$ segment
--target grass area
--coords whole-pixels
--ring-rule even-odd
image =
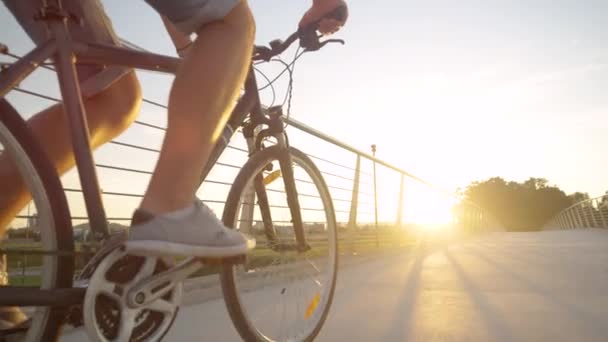
[[[354,237],[343,233],[339,233],[338,252],[370,253],[377,251],[411,244],[415,243],[415,238],[403,231],[385,231],[378,234],[372,231],[357,233]],[[40,276],[28,275],[24,277],[19,275],[23,269],[27,270],[42,266],[43,255],[33,254],[11,254],[7,256],[9,273],[16,275],[10,278],[11,284],[20,285],[37,285]],[[265,247],[257,247],[248,257],[248,265],[252,268],[257,268],[272,264],[276,260],[280,258],[283,263],[302,259],[296,253],[292,252],[281,254]],[[25,241],[13,241],[9,240],[3,242],[0,247],[7,250],[41,250],[40,243]],[[313,249],[306,253],[307,257],[311,258],[327,254],[327,247],[322,239],[318,236],[312,235],[310,239]],[[203,268],[192,276],[199,276],[212,274],[218,272],[219,266],[212,265]],[[82,266],[83,258],[79,256],[77,260],[77,270]],[[76,243],[75,247],[78,252],[82,249],[82,243]],[[259,241],[258,246],[264,246],[263,238]]]
[[[15,276],[9,276],[9,284],[15,286],[38,286],[40,285],[41,277],[37,275],[27,276],[29,275],[23,276],[17,275]]]

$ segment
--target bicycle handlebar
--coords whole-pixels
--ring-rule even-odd
[[[291,46],[296,40],[300,40],[300,46],[304,48],[307,51],[315,51],[319,50],[329,43],[339,43],[344,45],[345,41],[341,39],[329,39],[322,41],[319,39],[323,36],[316,34],[322,19],[335,19],[341,21],[345,21],[347,14],[347,8],[344,6],[340,6],[317,21],[303,28],[301,27],[284,41],[278,40],[274,40],[269,43],[270,47],[264,46],[255,46],[254,48],[253,61],[268,61],[274,57],[281,54]]]

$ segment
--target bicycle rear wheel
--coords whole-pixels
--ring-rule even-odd
[[[0,220],[0,239],[3,235],[8,235],[0,244],[7,273],[3,275],[8,277],[8,282],[3,282],[2,297],[10,296],[10,288],[28,286],[44,289],[65,288],[71,287],[74,268],[74,261],[71,253],[74,249],[72,227],[67,201],[55,169],[28,128],[26,123],[5,99],[0,99],[0,213],[12,212],[8,219]],[[10,330],[0,330],[0,340],[4,337],[24,337],[28,341],[52,341],[58,338],[62,322],[65,316],[65,308],[35,307],[18,307],[12,309],[27,317],[26,321]],[[25,187],[31,195],[31,199],[19,199],[14,195],[16,187]]]
[[[257,248],[249,254],[244,265],[223,265],[221,272],[221,281],[226,305],[235,326],[243,339],[247,341],[310,341],[318,334],[327,316],[332,300],[335,286],[337,269],[337,235],[335,215],[330,194],[321,173],[305,154],[294,148],[288,149],[295,182],[285,181],[288,176],[278,160],[286,153],[284,148],[274,146],[265,149],[253,156],[240,171],[230,191],[223,216],[224,225],[256,236]],[[303,253],[292,247],[297,245],[293,222],[298,220],[297,216],[302,216],[304,236],[311,248]],[[299,202],[299,215],[292,212],[294,204],[286,199],[287,192],[296,194]]]

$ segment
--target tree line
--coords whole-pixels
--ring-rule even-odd
[[[541,229],[543,225],[564,209],[578,202],[589,199],[588,193],[577,192],[568,195],[556,186],[552,185],[544,178],[530,178],[522,183],[507,181],[499,177],[494,177],[485,181],[472,183],[460,194],[466,199],[472,201],[491,214],[509,231],[533,231]],[[608,203],[608,190],[602,199],[602,203]]]

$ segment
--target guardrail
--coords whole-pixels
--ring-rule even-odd
[[[550,222],[545,225],[545,230],[563,230],[570,229],[593,228],[608,228],[608,194],[600,197],[585,200],[577,203],[565,209],[553,218]]]
[[[426,220],[447,210],[449,216],[442,222],[427,222],[436,226],[441,225],[453,230],[472,233],[499,229],[495,221],[479,207],[469,202],[458,202],[453,193],[446,191],[387,162],[351,146],[294,119],[286,119],[291,144],[300,149],[313,159],[321,171],[331,192],[339,227],[341,248],[356,250],[407,245],[416,239],[414,232],[418,231]],[[149,180],[159,151],[166,125],[166,104],[144,98],[139,119],[122,135],[95,152],[96,167],[98,171],[104,204],[108,210],[108,219],[111,230],[127,229],[133,210],[137,207]],[[246,145],[240,134],[235,135],[229,146],[214,167],[198,192],[198,196],[218,214],[222,212],[227,193],[238,171],[247,159]],[[76,240],[85,241],[88,226],[85,208],[76,172],[72,171],[62,178],[72,216]],[[56,97],[36,89],[36,84],[25,83],[7,95],[18,109],[20,104],[38,101],[37,107],[43,108],[60,100]],[[19,217],[23,222],[14,227],[36,227],[36,215],[25,210]],[[24,272],[33,261],[24,256],[24,261],[18,265]],[[55,73],[52,68],[46,66],[36,73]],[[148,80],[150,75],[138,74]],[[441,211],[433,206],[442,206]]]

